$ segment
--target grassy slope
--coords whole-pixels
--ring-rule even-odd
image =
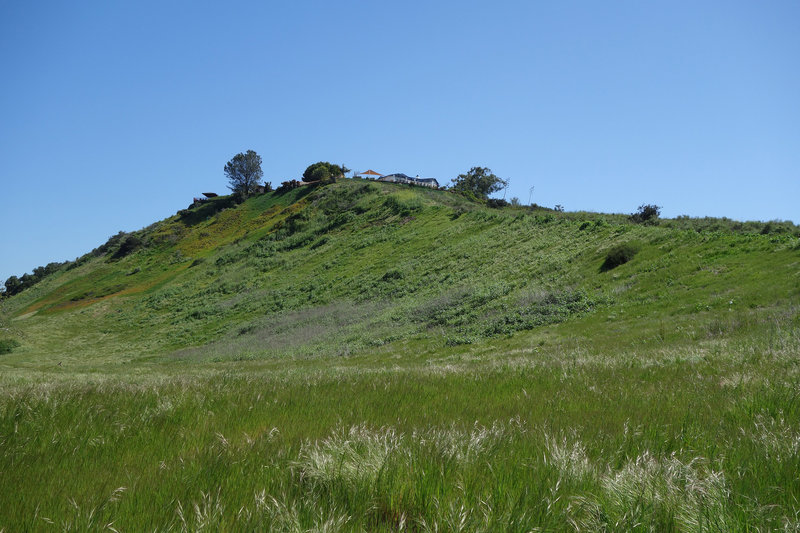
[[[800,436],[797,408],[800,280],[798,241],[790,236],[708,233],[625,224],[620,218],[477,208],[443,192],[350,180],[324,189],[265,195],[213,216],[199,211],[157,223],[141,232],[146,247],[116,262],[101,256],[46,280],[4,303],[4,325],[23,346],[1,358],[3,395],[0,401],[0,528],[46,527],[48,519],[65,528],[174,529],[214,526],[289,529],[295,525],[351,529],[446,528],[527,530],[537,525],[552,529],[670,529],[686,530],[797,527]],[[608,248],[636,241],[641,251],[628,263],[606,272],[600,270]]]

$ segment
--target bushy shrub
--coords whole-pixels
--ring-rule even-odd
[[[14,339],[0,339],[0,354],[4,354],[11,353],[16,347],[20,346],[19,342]]]
[[[630,220],[635,223],[640,223],[654,222],[660,217],[660,206],[648,204],[639,206],[638,210],[630,216]]]
[[[626,243],[614,247],[607,252],[605,260],[601,267],[601,271],[607,271],[626,263],[633,259],[633,258],[639,250],[638,244],[634,243]]]
[[[281,194],[293,189],[298,188],[304,184],[297,180],[289,180],[281,183],[281,184],[276,190],[277,193]]]
[[[772,235],[791,234],[797,234],[791,222],[785,221],[774,220],[765,223],[761,229],[760,234],[765,235],[774,234]]]
[[[500,208],[507,207],[509,204],[506,200],[502,199],[488,199],[487,204],[488,207],[493,208]]]
[[[338,177],[343,177],[349,170],[343,165],[338,165],[327,162],[317,162],[307,167],[303,174],[302,179],[305,182],[318,182],[325,183],[334,181]]]

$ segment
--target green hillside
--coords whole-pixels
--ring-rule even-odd
[[[214,198],[131,234],[123,234],[1,303],[0,338],[11,350],[0,356],[0,530],[137,530],[520,531],[540,530],[744,531],[800,528],[800,404],[800,238],[792,224],[751,225],[725,220],[683,218],[636,225],[625,216],[512,207],[492,209],[448,192],[361,180],[342,180],[330,186],[266,193],[238,205],[229,197]]]

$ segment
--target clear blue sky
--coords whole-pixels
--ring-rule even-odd
[[[486,166],[512,182],[508,194],[527,202],[532,185],[535,203],[575,210],[631,213],[642,203],[661,204],[664,216],[725,216],[743,220],[800,219],[800,3],[793,1],[632,1],[250,2],[25,2],[0,0],[0,186],[0,282],[54,260],[75,259],[120,230],[133,231],[185,208],[194,196],[206,191],[227,192],[222,167],[237,152],[253,149],[263,156],[265,177],[274,183],[299,176],[308,164],[324,159],[356,169],[436,177],[442,183],[474,166]]]

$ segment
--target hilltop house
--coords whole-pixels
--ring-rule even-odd
[[[439,182],[434,178],[420,178],[419,176],[413,177],[408,176],[402,173],[396,173],[380,177],[378,181],[401,183],[432,188],[439,188]]]

